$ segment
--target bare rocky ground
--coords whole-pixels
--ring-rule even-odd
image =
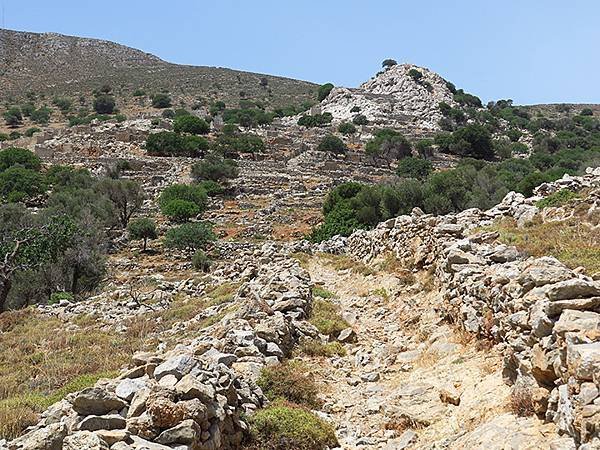
[[[385,271],[365,276],[350,270],[337,271],[323,258],[317,256],[310,260],[308,268],[312,280],[336,293],[335,300],[356,334],[356,341],[346,345],[348,355],[341,357],[311,362],[323,387],[325,403],[323,409],[335,425],[342,449],[459,448],[530,448],[547,448],[547,437],[556,435],[555,427],[533,418],[519,418],[509,412],[510,389],[502,380],[502,356],[489,345],[484,348],[465,333],[448,325],[437,311],[441,302],[441,293],[431,283],[431,275],[422,273],[407,284],[406,277]]]

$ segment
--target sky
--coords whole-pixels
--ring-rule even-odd
[[[145,0],[0,0],[4,13],[4,28],[37,32],[52,32],[111,40],[152,53],[170,62],[194,65],[217,66],[351,87],[357,86],[379,70],[384,59],[391,58],[429,68],[461,88],[481,97],[483,102],[509,97],[517,104],[554,103],[600,103],[600,1],[596,0],[362,0],[175,0],[167,1]]]

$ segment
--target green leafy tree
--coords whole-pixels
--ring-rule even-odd
[[[45,125],[49,123],[50,118],[51,114],[51,110],[47,107],[43,106],[36,110],[31,113],[30,117],[32,121],[38,124]]]
[[[197,181],[211,180],[217,182],[222,182],[226,180],[236,178],[239,174],[239,170],[235,161],[230,159],[226,159],[219,155],[215,154],[209,154],[204,160],[194,164],[192,167],[191,176]]]
[[[382,68],[388,68],[397,65],[397,61],[393,59],[385,59],[382,63]]]
[[[105,94],[101,94],[94,99],[93,106],[94,109],[97,114],[113,114],[115,107],[115,99],[111,95]]]
[[[334,87],[335,86],[331,83],[328,83],[321,85],[318,90],[317,97],[318,101],[320,102],[327,98],[330,93]]]
[[[41,169],[41,160],[37,155],[26,149],[14,147],[11,147],[4,150],[0,151],[0,172],[5,170],[14,165],[19,165],[27,169],[38,171]]]
[[[365,145],[365,152],[369,155],[376,157],[382,158],[389,163],[411,155],[411,144],[402,134],[390,129],[383,129],[376,132],[374,138]]]
[[[346,152],[347,148],[343,141],[337,137],[333,135],[328,135],[321,139],[318,145],[317,150],[337,154],[342,154]]]
[[[368,120],[366,116],[362,114],[356,114],[358,115],[354,116],[352,122],[356,125],[366,125],[368,124]]]
[[[34,270],[51,261],[56,260],[59,256],[69,245],[77,230],[76,226],[72,220],[64,216],[52,218],[46,223],[40,226],[31,226],[18,229],[1,235],[0,240],[0,311],[5,309],[7,299],[13,284],[15,273]]]
[[[13,106],[3,113],[3,116],[7,125],[11,127],[15,127],[19,126],[22,122],[23,118],[21,110],[19,107]]]
[[[195,116],[189,115],[180,115],[175,118],[174,123],[174,128],[173,128],[176,133],[187,133],[199,135],[200,134],[206,134],[210,131],[210,127],[208,123],[203,119]]]
[[[163,93],[158,93],[153,95],[151,99],[152,103],[152,107],[160,109],[168,108],[172,106],[172,102],[170,97],[167,94]]]
[[[346,135],[350,135],[356,133],[357,130],[355,125],[351,123],[345,122],[339,124],[338,129],[339,132]]]
[[[200,208],[194,203],[190,201],[186,200],[179,199],[175,199],[165,203],[161,209],[161,212],[172,220],[176,222],[185,222],[196,216],[200,213]]]
[[[42,174],[33,170],[17,165],[8,168],[0,174],[0,193],[8,202],[20,201],[42,194],[46,189],[46,183]]]
[[[148,218],[138,218],[130,221],[128,225],[128,231],[131,239],[143,241],[143,251],[146,251],[147,245],[148,240],[156,239],[158,237],[155,223],[152,219]]]
[[[117,211],[120,224],[123,228],[126,228],[130,218],[135,213],[142,207],[145,196],[141,187],[138,183],[132,180],[122,179],[117,179],[105,178],[99,182],[98,187],[99,192],[103,193],[114,205]]]
[[[185,251],[194,252],[199,249],[203,249],[211,242],[216,240],[216,236],[212,230],[212,228],[209,224],[201,222],[194,222],[192,223],[186,223],[173,228],[169,229],[165,235],[165,244],[167,247],[176,248]]]
[[[401,177],[414,178],[419,180],[423,180],[427,178],[432,171],[433,167],[431,162],[425,159],[410,157],[408,157],[401,160],[398,164],[397,171],[397,175]]]
[[[169,211],[169,204],[175,200],[182,200],[193,204],[198,208],[198,212],[195,214],[200,214],[205,210],[208,198],[205,190],[200,186],[196,185],[178,184],[174,184],[163,190],[159,198],[159,206],[164,215]]]

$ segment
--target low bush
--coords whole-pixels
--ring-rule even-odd
[[[331,153],[336,154],[342,154],[346,152],[347,148],[343,141],[337,137],[333,135],[328,135],[323,137],[317,146],[317,150]]]
[[[563,205],[567,203],[571,200],[580,197],[580,195],[568,189],[562,189],[536,202],[536,206],[541,209],[548,207],[558,207]]]
[[[314,357],[325,357],[342,356],[346,355],[346,351],[340,342],[330,342],[324,343],[318,340],[310,339],[306,339],[301,341],[298,347],[298,354]]]
[[[174,184],[164,189],[160,195],[158,202],[162,213],[166,215],[173,214],[184,209],[189,212],[193,209],[194,213],[189,214],[196,215],[200,214],[205,210],[208,199],[206,192],[201,186],[196,185],[178,184]],[[174,205],[175,201],[178,204]]]
[[[253,415],[249,417],[249,421],[252,438],[252,444],[256,449],[267,450],[324,450],[338,446],[333,427],[308,410],[292,404],[278,403],[258,411]]]
[[[196,204],[190,201],[181,199],[174,199],[164,203],[161,207],[161,212],[171,220],[177,222],[185,222],[196,216],[200,213],[200,207]]]
[[[173,127],[174,132],[179,133],[188,133],[198,135],[203,134],[207,134],[210,130],[210,126],[204,119],[191,115],[180,115],[175,117]]]
[[[209,144],[207,140],[200,136],[190,135],[184,136],[174,132],[163,131],[163,132],[154,133],[149,135],[146,141],[145,147],[149,155],[156,156],[178,156],[201,157],[209,149]]]
[[[192,258],[192,266],[196,269],[200,270],[204,272],[209,272],[212,265],[212,261],[210,259],[203,250],[196,250]]]
[[[399,177],[412,178],[420,180],[424,180],[429,176],[433,169],[432,163],[425,159],[411,157],[407,157],[399,161],[396,172]]]
[[[338,307],[334,304],[323,299],[315,299],[313,302],[309,322],[316,327],[321,334],[336,337],[343,330],[350,326],[341,316]]]
[[[167,94],[163,93],[158,93],[153,95],[152,95],[151,99],[152,105],[155,108],[162,109],[171,107],[172,103],[171,99]]]
[[[327,83],[320,86],[317,93],[317,100],[320,102],[327,98],[334,87],[335,86],[331,83]]]
[[[304,115],[299,118],[297,124],[308,128],[325,126],[331,122],[333,118],[332,113],[327,113],[312,115]]]
[[[210,154],[203,160],[197,163],[192,166],[191,175],[196,181],[204,181],[208,180],[216,182],[223,182],[223,181],[235,178],[239,175],[239,170],[236,162],[230,159],[226,159],[219,155],[215,154]]]
[[[356,133],[357,129],[355,125],[351,123],[347,122],[344,122],[338,125],[338,132],[339,132],[346,135],[350,135]]]
[[[173,228],[169,229],[165,235],[165,244],[167,247],[176,248],[181,250],[195,252],[196,250],[205,248],[210,242],[216,240],[216,235],[213,233],[211,224],[200,222],[196,222],[192,223],[186,223]]]
[[[257,383],[261,388],[266,397],[271,401],[282,399],[312,408],[317,408],[320,404],[317,397],[318,393],[318,388],[313,378],[307,375],[307,369],[302,363],[289,361],[275,366],[263,368]]]

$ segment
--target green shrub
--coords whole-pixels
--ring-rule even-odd
[[[419,81],[422,79],[423,75],[419,70],[413,68],[408,71],[408,74],[413,80],[418,82]]]
[[[196,216],[200,213],[200,208],[194,203],[190,201],[178,199],[174,199],[165,203],[161,207],[161,212],[175,222],[184,222]]]
[[[298,121],[298,125],[307,127],[307,128],[324,126],[330,123],[333,118],[332,113],[327,113],[312,115],[304,115],[300,117]]]
[[[60,302],[62,300],[67,300],[71,302],[75,299],[72,293],[68,292],[53,292],[50,296],[49,304],[56,304]]]
[[[168,215],[167,213],[179,208],[179,206],[174,206],[170,204],[175,200],[184,201],[193,205],[197,208],[195,215],[200,214],[205,210],[208,198],[206,192],[202,187],[197,185],[173,184],[162,191],[158,201],[162,214]]]
[[[581,110],[580,115],[583,116],[592,116],[594,115],[592,109],[588,108],[585,108]]]
[[[259,153],[264,151],[266,147],[264,142],[261,137],[253,134],[246,133],[242,134],[238,134],[230,130],[226,131],[224,127],[223,133],[219,135],[215,141],[213,141],[212,146],[213,151],[224,156],[233,156],[242,153]]]
[[[176,133],[207,134],[210,130],[210,126],[205,120],[195,116],[189,115],[181,115],[176,117],[174,121],[174,130]]]
[[[323,101],[326,97],[327,98],[334,86],[332,83],[327,83],[320,86],[317,93],[317,98],[319,102]]]
[[[151,98],[152,106],[155,108],[162,109],[171,107],[172,103],[171,99],[167,94],[163,93],[156,93],[158,94],[154,94]]]
[[[233,124],[238,124],[244,127],[256,127],[260,125],[266,125],[272,123],[274,117],[274,113],[268,113],[261,109],[257,108],[241,108],[239,109],[227,109],[223,111],[223,119],[226,123]]]
[[[317,150],[337,154],[342,154],[346,152],[347,148],[343,141],[337,137],[333,135],[328,135],[321,139],[318,145]]]
[[[28,128],[25,132],[24,135],[28,137],[31,137],[36,133],[41,131],[41,129],[36,127],[30,127],[32,128]]]
[[[202,156],[209,147],[208,141],[204,138],[200,136],[184,136],[174,132],[163,131],[161,132],[150,134],[147,138],[145,146],[149,155],[156,156],[182,156],[197,157]]]
[[[0,172],[5,170],[14,165],[19,165],[27,169],[30,169],[34,171],[39,171],[41,168],[41,159],[36,155],[27,149],[12,147],[4,150],[0,151]]]
[[[54,106],[58,107],[63,114],[67,113],[72,107],[72,101],[69,99],[61,97],[55,97],[52,102]]]
[[[342,123],[338,125],[338,132],[339,132],[343,134],[348,135],[356,133],[357,130],[355,125],[351,123],[345,122]]]
[[[115,101],[113,96],[105,94],[103,94],[96,97],[93,103],[93,108],[97,114],[113,114],[115,107]]]
[[[230,159],[226,159],[216,154],[209,154],[204,160],[194,164],[191,171],[191,176],[197,181],[211,180],[217,182],[221,182],[230,179],[236,178],[239,174],[239,170],[236,162]]]
[[[133,92],[132,96],[137,97],[142,97],[146,95],[146,94],[145,90],[141,89],[142,88],[138,88]]]
[[[32,121],[38,124],[45,125],[49,123],[50,118],[51,114],[51,110],[48,108],[44,106],[36,110],[31,113],[30,117]]]
[[[128,229],[130,238],[136,240],[143,240],[143,251],[145,251],[147,247],[147,241],[158,237],[155,223],[152,219],[148,218],[141,218],[130,221],[128,225]]]
[[[568,189],[562,189],[536,202],[536,206],[541,209],[548,207],[558,207],[568,203],[570,200],[581,197],[579,194]]]
[[[21,109],[19,107],[13,106],[3,113],[3,116],[7,125],[13,127],[19,126],[22,123],[23,117]]]
[[[0,173],[0,193],[8,202],[18,202],[43,193],[46,189],[46,184],[43,175],[35,171],[17,165],[9,168]]]
[[[374,138],[369,141],[365,146],[365,152],[369,155],[383,158],[389,162],[403,158],[411,155],[411,144],[404,136],[392,129],[381,129],[376,132]]]
[[[382,68],[388,68],[397,65],[397,61],[393,59],[385,59],[382,63]]]
[[[356,114],[358,115],[354,116],[352,122],[356,125],[366,125],[368,124],[368,120],[366,116],[362,114]]]
[[[312,408],[316,408],[320,406],[318,395],[319,390],[313,378],[307,374],[307,369],[303,364],[296,362],[289,361],[275,366],[263,368],[259,377],[257,383],[267,398],[271,401],[275,401],[279,399],[283,399],[296,404]]]
[[[203,250],[196,250],[192,258],[192,266],[196,269],[200,270],[204,272],[209,272],[212,265],[212,261],[210,259]]]
[[[414,178],[420,180],[426,179],[432,171],[433,167],[431,162],[425,159],[410,157],[406,157],[399,162],[396,173],[399,177]]]
[[[315,285],[314,287],[313,285],[312,292],[313,296],[318,297],[320,297],[324,299],[327,299],[335,297],[334,293],[324,288]]]
[[[176,227],[169,229],[165,235],[165,244],[167,247],[176,248],[182,250],[194,252],[199,249],[202,249],[209,243],[216,240],[216,235],[213,233],[212,228],[209,224],[200,222],[195,222],[193,223],[185,223]]]
[[[336,305],[328,301],[320,299],[314,299],[311,312],[309,319],[309,322],[317,328],[321,334],[335,337],[343,330],[351,326],[340,316],[339,309]]]
[[[306,409],[293,405],[276,404],[260,410],[248,418],[254,445],[258,448],[268,450],[324,450],[338,446],[333,428],[324,421]]]
[[[206,192],[209,197],[214,197],[222,194],[226,191],[220,184],[212,180],[203,180],[198,183]]]

